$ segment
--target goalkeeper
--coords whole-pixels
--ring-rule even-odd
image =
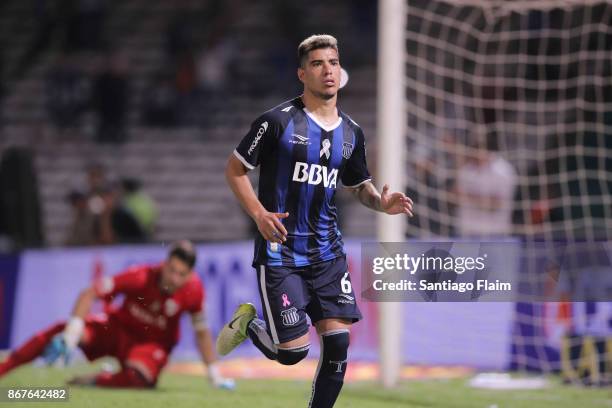
[[[233,380],[223,378],[218,371],[211,333],[208,327],[203,309],[204,287],[197,274],[192,270],[196,260],[195,247],[188,241],[179,241],[171,246],[167,260],[161,264],[135,266],[112,277],[105,277],[80,293],[70,320],[52,326],[40,332],[10,354],[7,360],[0,364],[0,377],[41,355],[49,365],[58,360],[67,363],[75,348],[79,347],[90,361],[106,356],[112,356],[118,359],[121,367],[117,373],[103,372],[95,375],[76,377],[69,383],[80,385],[93,385],[103,387],[150,388],[154,387],[173,347],[179,340],[179,318],[184,312],[189,313],[195,330],[197,347],[208,370],[208,379],[214,387],[234,388]],[[121,306],[110,309],[108,314],[88,315],[95,298],[110,302],[118,294],[125,295]]]

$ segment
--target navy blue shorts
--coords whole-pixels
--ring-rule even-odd
[[[323,319],[332,318],[340,318],[348,320],[354,323],[360,320],[362,316],[356,303],[356,299],[350,279],[346,258],[342,256],[333,260],[303,267],[289,267],[257,265],[259,288],[262,304],[264,317],[273,340],[275,344],[283,343],[300,337],[308,332],[309,326],[306,318],[307,314],[313,324]]]

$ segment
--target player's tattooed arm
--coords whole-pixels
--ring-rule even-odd
[[[391,215],[402,214],[413,215],[412,210],[413,203],[411,199],[400,192],[389,193],[389,186],[385,184],[382,193],[379,193],[375,186],[369,181],[350,189],[363,205],[373,210],[386,213]]]
[[[378,211],[382,211],[380,204],[380,194],[377,190],[375,186],[370,181],[366,181],[368,182],[363,183],[356,187],[349,189],[356,198],[365,206],[373,210]]]

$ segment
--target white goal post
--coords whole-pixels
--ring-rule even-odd
[[[404,43],[406,10],[405,0],[384,0],[379,2],[378,72],[377,119],[377,181],[389,184],[392,191],[403,191],[405,184],[404,176],[405,130],[404,61],[405,47]],[[380,377],[384,387],[391,387],[398,382],[401,365],[401,347],[400,304],[392,302],[381,302],[379,308]],[[377,238],[381,242],[403,242],[406,222],[385,214],[378,214]]]

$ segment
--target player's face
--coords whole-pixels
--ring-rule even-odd
[[[332,48],[314,49],[308,53],[307,61],[298,70],[298,77],[304,84],[305,90],[322,99],[331,99],[337,94],[340,84],[341,68],[337,51]]]
[[[191,268],[183,261],[176,257],[172,257],[167,260],[162,269],[161,278],[161,288],[168,293],[173,293],[185,284],[189,279],[191,272]]]

